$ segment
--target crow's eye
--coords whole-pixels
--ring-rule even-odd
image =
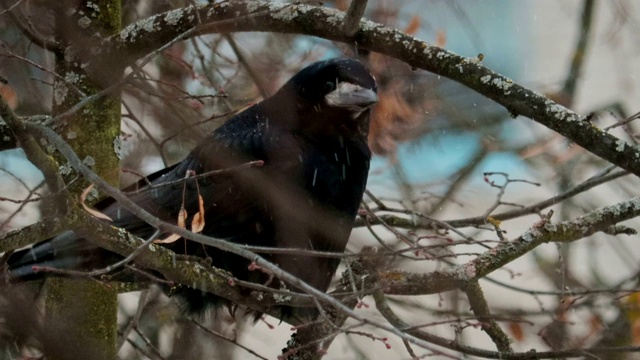
[[[325,93],[328,93],[336,89],[336,83],[329,81],[330,82],[326,82],[324,86],[325,90]]]

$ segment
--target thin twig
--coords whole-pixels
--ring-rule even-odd
[[[570,69],[562,91],[565,94],[569,97],[570,101],[568,105],[569,107],[573,99],[575,93],[577,81],[578,81],[582,67],[586,58],[585,54],[587,49],[588,41],[591,34],[592,22],[594,11],[595,0],[584,0],[581,22],[579,30],[580,35],[574,50]]]
[[[222,36],[224,36],[234,52],[238,60],[243,66],[247,71],[250,77],[258,88],[262,97],[266,99],[271,96],[271,94],[266,85],[266,83],[263,78],[253,67],[246,58],[237,44],[232,34],[226,33]]]
[[[268,358],[263,356],[259,354],[255,351],[248,347],[241,344],[235,339],[228,338],[225,336],[203,325],[199,322],[192,318],[187,318],[200,329],[213,336],[220,339],[228,342],[248,352],[257,358],[267,360]]]
[[[149,290],[142,290],[139,295],[138,304],[136,312],[125,328],[120,335],[116,347],[117,349],[121,349],[121,348],[126,341],[128,337],[130,332],[135,328],[137,328],[143,311],[147,303],[148,295]]]
[[[464,287],[464,290],[467,295],[472,310],[482,324],[482,330],[487,333],[494,343],[499,351],[503,353],[511,353],[514,351],[511,347],[509,338],[500,327],[491,315],[489,307],[481,287],[480,286],[477,281],[472,281]]]

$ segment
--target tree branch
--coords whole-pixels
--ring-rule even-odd
[[[367,4],[368,0],[352,0],[349,8],[346,15],[343,23],[342,30],[347,37],[352,37],[356,34],[360,27],[360,21],[364,14]]]
[[[39,242],[53,237],[70,228],[77,219],[66,216],[61,219],[57,217],[46,217],[36,223],[7,233],[0,237],[0,253],[11,251]]]
[[[584,0],[580,29],[580,35],[575,47],[569,72],[563,88],[562,92],[572,100],[575,93],[577,81],[580,75],[580,72],[584,63],[586,49],[591,32],[595,1],[593,0]]]
[[[463,289],[468,297],[471,308],[474,313],[478,318],[481,323],[482,330],[486,332],[495,344],[498,350],[502,353],[513,353],[513,350],[510,345],[510,339],[504,332],[493,318],[481,287],[477,281],[471,281]]]
[[[95,56],[89,67],[99,71],[103,67],[99,61],[120,59],[127,65],[178,35],[190,30],[189,36],[206,33],[249,31],[261,31],[304,34],[347,43],[356,42],[360,47],[400,59],[413,67],[426,70],[458,82],[503,105],[513,116],[523,115],[557,132],[596,155],[640,177],[640,149],[600,129],[576,113],[549,99],[516,83],[512,80],[481,65],[481,61],[476,58],[466,58],[418,39],[402,32],[371,21],[362,21],[355,37],[347,37],[342,29],[346,14],[334,9],[298,4],[275,3],[263,1],[235,1],[188,7],[156,15],[130,25],[119,34],[104,40],[96,50],[102,52],[101,56]]]
[[[45,153],[40,146],[27,130],[27,126],[25,122],[18,118],[0,95],[0,119],[4,120],[9,130],[20,144],[26,155],[28,160],[32,163],[43,173],[45,181],[51,192],[57,205],[56,209],[59,214],[64,214],[67,210],[66,196],[62,193],[64,190],[64,182],[58,172],[58,167],[56,161]]]
[[[456,341],[447,339],[415,328],[398,317],[388,304],[384,295],[381,291],[377,291],[374,295],[376,307],[386,320],[390,322],[393,326],[417,338],[439,346],[469,355],[485,358],[510,360],[538,359],[557,358],[574,358],[583,357],[588,354],[606,354],[617,353],[640,352],[640,347],[636,346],[609,347],[585,349],[572,349],[556,351],[538,352],[533,349],[528,352],[516,353],[496,352],[460,344]]]
[[[438,271],[427,274],[418,274],[399,272],[385,276],[386,282],[380,285],[385,286],[385,293],[397,295],[421,295],[432,294],[462,288],[472,281],[478,280],[527,253],[541,244],[550,242],[563,243],[572,242],[601,231],[606,231],[614,224],[634,218],[640,215],[640,197],[636,197],[624,202],[595,210],[573,220],[560,222],[555,224],[548,221],[539,222],[515,240],[501,243],[494,248],[485,252],[469,262],[444,271]]]
[[[519,209],[515,209],[492,215],[491,218],[501,221],[509,220],[526,215],[535,214],[549,207],[588,190],[594,187],[629,174],[629,172],[623,170],[608,174],[613,168],[609,168],[600,173],[569,189],[548,199],[539,202]],[[356,220],[354,227],[362,227],[367,225],[366,222],[370,225],[379,225],[383,223],[399,228],[414,229],[431,229],[440,227],[445,228],[439,223],[443,223],[453,228],[460,228],[472,226],[478,226],[487,224],[487,218],[482,216],[438,222],[431,221],[420,218],[416,220],[387,214],[383,214],[366,220],[360,219]]]

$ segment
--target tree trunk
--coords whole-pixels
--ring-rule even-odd
[[[86,359],[111,360],[117,358],[117,291],[108,285],[89,279],[52,278],[48,280],[46,288],[44,350],[48,359]],[[88,46],[82,45],[99,41],[103,37],[117,33],[121,27],[121,9],[119,0],[87,1],[65,0],[56,9],[56,41],[61,45],[56,53],[56,73],[63,77],[54,80],[53,110],[55,116],[66,112],[87,96],[95,95],[121,78],[124,69],[114,69],[105,63],[100,74],[89,74],[84,71],[87,63],[101,56],[87,53]],[[100,176],[117,187],[119,179],[119,159],[114,148],[118,140],[121,121],[119,91],[112,91],[107,95],[96,99],[58,123],[61,134],[69,143],[80,157]],[[89,184],[79,177],[68,189],[77,197]],[[79,174],[66,174],[67,183]],[[66,160],[59,157],[60,164],[66,164]]]

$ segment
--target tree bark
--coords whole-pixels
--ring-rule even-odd
[[[117,358],[117,291],[107,284],[85,279],[51,278],[46,285],[44,348],[47,359],[86,359],[111,360]],[[88,74],[84,70],[84,64],[93,56],[90,52],[70,49],[89,49],[87,45],[120,31],[121,25],[120,0],[89,1],[67,0],[60,3],[56,9],[56,39],[61,50],[55,52],[57,72],[67,81],[58,79],[54,82],[53,115],[61,114],[82,99],[100,92],[107,88],[122,75],[124,69],[106,67],[99,73]],[[113,146],[118,143],[120,127],[120,100],[118,91],[112,91],[57,125],[61,133],[85,163],[92,166],[93,170],[112,185],[119,186],[119,159]],[[73,182],[68,189],[76,198],[88,184],[85,180]],[[69,171],[62,171],[67,183],[78,174]],[[57,157],[61,165],[67,163],[63,157]]]

